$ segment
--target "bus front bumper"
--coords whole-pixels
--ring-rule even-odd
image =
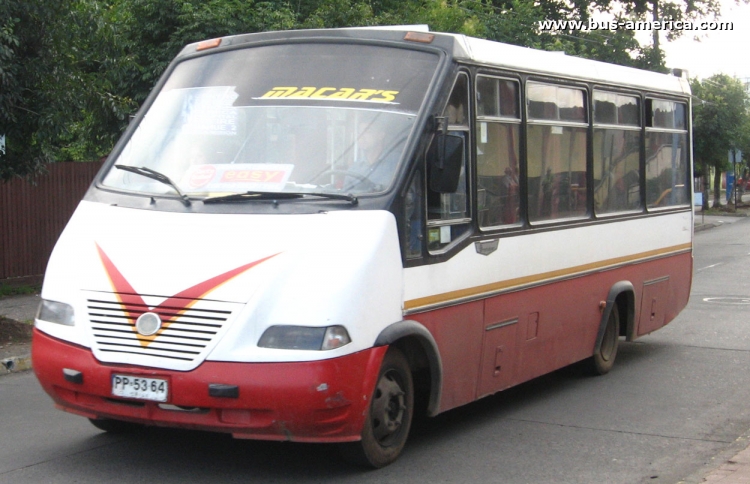
[[[378,347],[334,359],[305,362],[281,363],[244,363],[207,361],[189,373],[126,365],[103,364],[97,360],[89,349],[53,338],[35,329],[32,347],[33,368],[42,386],[60,409],[92,419],[107,418],[149,425],[184,428],[230,433],[237,438],[307,442],[346,442],[360,439],[366,413],[386,347]],[[120,398],[112,395],[112,374],[166,380],[169,385],[168,399],[165,403]],[[217,387],[230,391],[214,392]]]

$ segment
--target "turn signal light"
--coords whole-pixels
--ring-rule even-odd
[[[217,47],[221,44],[222,40],[221,38],[216,38],[214,39],[208,40],[200,42],[196,48],[196,51],[200,51],[208,49]]]
[[[404,36],[404,40],[423,43],[432,43],[435,37],[433,34],[421,32],[409,32]]]

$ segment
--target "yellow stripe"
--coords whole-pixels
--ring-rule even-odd
[[[415,309],[448,304],[452,302],[469,298],[478,297],[529,285],[537,285],[559,279],[579,276],[589,272],[605,270],[650,259],[674,255],[692,250],[692,242],[679,245],[596,262],[548,272],[512,279],[425,297],[405,301],[404,311],[414,311]]]

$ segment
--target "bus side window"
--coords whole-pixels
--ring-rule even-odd
[[[476,77],[477,114],[477,129],[475,136],[477,151],[477,216],[480,228],[484,229],[520,223],[519,146],[521,119],[520,115],[519,86],[517,81],[492,77],[484,74]]]
[[[670,100],[646,99],[646,197],[648,209],[690,204],[689,153],[687,122],[687,104]]]
[[[467,74],[462,72],[458,75],[444,113],[449,135],[463,138],[463,162],[461,166],[457,188],[453,193],[442,193],[431,190],[428,183],[427,193],[428,237],[428,249],[432,252],[439,252],[469,233],[471,218],[468,193],[468,150],[470,145],[469,140],[469,79]],[[437,135],[432,143],[439,142]]]
[[[588,123],[586,107],[587,96],[585,89],[538,82],[527,82],[527,107],[528,117],[527,140],[527,171],[528,215],[531,223],[542,222],[558,219],[587,216],[587,141]]]
[[[640,151],[642,136],[640,110],[640,99],[636,96],[598,90],[594,90],[593,95],[594,110],[593,153],[594,208],[597,215],[641,210],[641,184]]]

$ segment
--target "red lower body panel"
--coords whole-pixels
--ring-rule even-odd
[[[44,389],[54,400],[60,409],[90,418],[109,418],[151,425],[186,428],[231,433],[238,438],[308,442],[342,442],[359,440],[366,412],[386,347],[379,347],[338,358],[307,362],[281,363],[261,363],[205,362],[193,371],[181,372],[124,365],[103,364],[95,358],[89,349],[61,341],[35,329],[32,350],[33,368]],[[164,379],[170,383],[167,405],[146,401],[122,399],[112,396],[112,373]],[[209,384],[237,385],[239,392],[238,398],[209,396]],[[77,384],[65,378],[64,369],[81,372],[82,382]]]
[[[411,315],[409,319],[422,323],[433,335],[438,347],[443,370],[442,391],[439,411],[443,412],[532,379],[589,357],[593,354],[597,336],[602,319],[602,310],[613,285],[622,280],[633,283],[635,301],[632,328],[627,328],[627,321],[620,321],[630,338],[635,338],[659,329],[676,317],[688,302],[692,269],[692,253],[685,253],[601,271],[452,306]]]

